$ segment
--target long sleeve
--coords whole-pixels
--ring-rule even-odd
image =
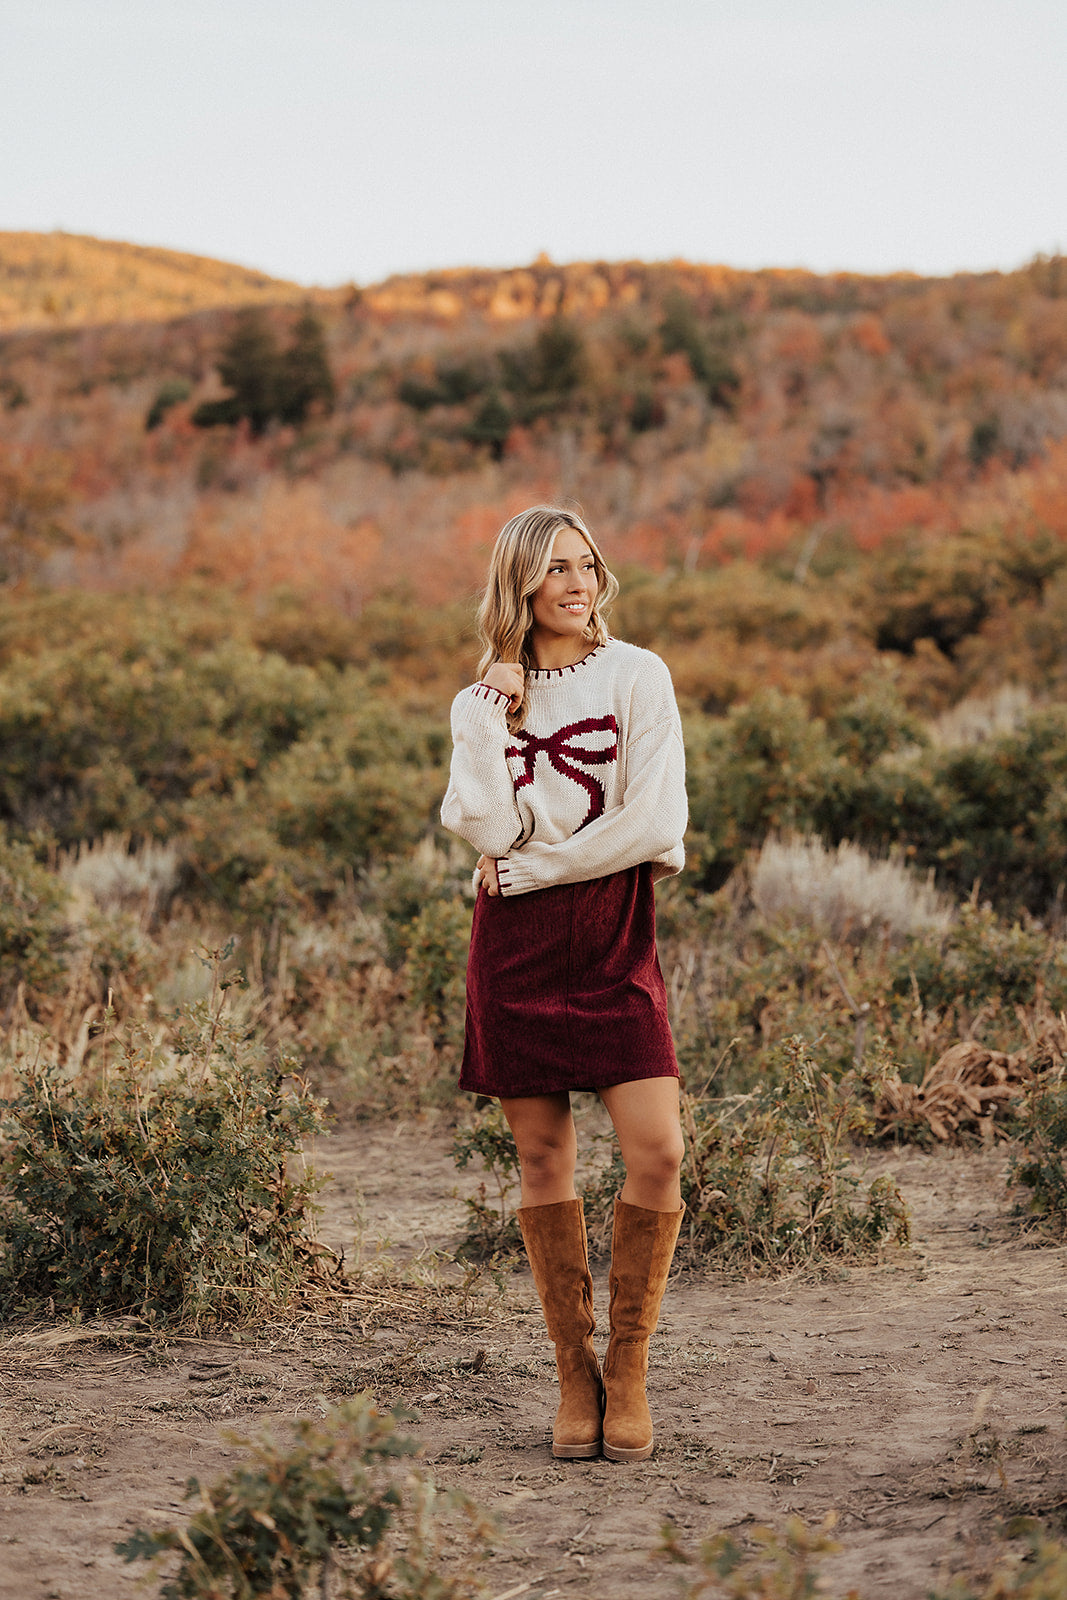
[[[680,721],[666,669],[661,669],[651,725],[625,744],[625,786],[621,800],[567,838],[550,842],[533,838],[509,851],[496,865],[502,895],[517,895],[551,885],[587,880],[651,861],[657,877],[679,872],[685,860],[681,842],[687,823],[684,750]]]
[[[442,822],[448,829],[474,846],[480,853],[496,858],[505,856],[524,830],[505,753],[510,741],[506,720],[508,698],[486,684],[477,684],[461,692],[453,702],[451,719],[453,747],[449,784],[441,809]]]
[[[655,879],[680,871],[684,864],[683,838],[687,816],[681,724],[668,668],[653,652],[611,639],[568,667],[528,671],[522,726],[508,729],[506,696],[482,683],[459,693],[452,705],[453,758],[442,814],[444,825],[496,862],[501,895],[511,896],[562,883],[588,881],[650,861]]]

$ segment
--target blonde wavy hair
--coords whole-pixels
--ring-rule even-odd
[[[532,600],[546,578],[557,533],[568,527],[579,533],[588,545],[599,585],[584,632],[592,648],[607,641],[606,613],[620,586],[607,567],[582,517],[572,510],[549,505],[531,507],[508,521],[499,533],[491,557],[489,572],[477,619],[478,635],[484,649],[477,668],[480,675],[497,661],[520,663],[527,674],[536,667],[530,641],[533,624]]]

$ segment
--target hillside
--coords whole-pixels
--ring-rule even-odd
[[[296,285],[229,263],[182,252],[62,233],[0,232],[0,333],[20,328],[72,327],[128,320],[162,320],[207,307],[287,301],[307,293]]]
[[[233,308],[219,306],[148,321],[157,269],[172,296],[266,299],[264,337],[284,346],[296,335],[299,290],[217,264],[54,236],[47,248],[71,263],[71,320],[131,307],[143,281],[142,320],[17,329],[0,337],[0,550],[5,581],[30,576],[97,587],[164,586],[197,573],[239,588],[299,587],[353,610],[401,579],[424,601],[446,600],[474,589],[495,527],[518,505],[560,494],[580,499],[616,564],[694,572],[745,556],[802,576],[904,535],[927,540],[1004,525],[1067,534],[1062,470],[1053,457],[1067,432],[1067,270],[1058,257],[1006,274],[873,278],[665,263],[537,263],[507,272],[464,269],[321,293],[314,302],[332,375],[333,405],[313,407],[305,425],[195,427],[194,417],[224,394],[217,367],[235,327]],[[24,309],[32,303],[27,266],[17,282]]]
[[[674,262],[650,265],[639,261],[555,264],[544,255],[528,267],[508,270],[457,268],[422,274],[399,274],[366,289],[361,296],[365,309],[385,318],[408,317],[453,322],[476,315],[498,323],[555,315],[584,318],[609,310],[654,303],[671,286],[698,297],[711,294],[723,303],[749,302],[754,282],[763,300],[852,300],[857,306],[878,293],[875,284],[921,282],[906,275],[881,280],[840,273],[822,278],[800,270],[774,269],[749,274],[723,266]],[[23,329],[85,326],[137,320],[167,320],[195,310],[255,303],[281,303],[308,296],[299,285],[224,261],[184,252],[65,233],[0,232],[0,333]],[[315,298],[327,301],[352,291],[315,290]]]

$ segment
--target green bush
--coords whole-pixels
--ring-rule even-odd
[[[83,1314],[132,1310],[187,1322],[240,1318],[282,1307],[299,1288],[317,1278],[325,1251],[312,1238],[314,1176],[289,1170],[304,1137],[322,1127],[322,1108],[292,1076],[292,1061],[267,1062],[264,1051],[226,1013],[224,988],[217,986],[211,1000],[191,1006],[176,1036],[177,1070],[158,1060],[153,1044],[127,1029],[117,1061],[103,1064],[99,1085],[74,1085],[55,1066],[30,1066],[15,1097],[3,1103],[3,1154],[0,1160],[0,1302],[7,1311],[25,1302]]]
[[[718,569],[662,577],[639,567],[623,574],[623,590],[613,607],[612,618],[618,619],[620,635],[634,643],[659,650],[685,640],[713,639],[722,633],[740,644],[772,645],[795,651],[842,637],[849,619],[839,603],[831,596],[767,571],[752,562],[740,560]]]
[[[915,544],[912,549],[886,549],[874,560],[868,614],[877,648],[911,654],[920,639],[929,639],[950,659],[965,638],[977,632],[992,610],[1004,583],[1004,574],[997,569],[987,541],[969,535]]]
[[[704,1600],[704,1596],[722,1600],[809,1600],[817,1594],[827,1594],[811,1561],[812,1556],[838,1553],[842,1546],[829,1536],[838,1519],[832,1511],[819,1532],[809,1529],[798,1516],[789,1516],[782,1532],[768,1526],[757,1526],[748,1531],[749,1549],[733,1535],[723,1532],[704,1539],[695,1555],[684,1548],[676,1530],[669,1524],[663,1533],[658,1553],[677,1565],[697,1569],[694,1581],[685,1588],[683,1600]],[[844,1600],[860,1600],[854,1590]]]
[[[717,889],[749,848],[760,845],[769,833],[816,832],[828,843],[850,842],[875,851],[901,850],[911,866],[936,871],[939,887],[966,895],[978,885],[995,906],[1044,914],[1067,882],[1067,717],[1061,706],[1033,715],[1017,732],[935,752],[892,692],[864,692],[827,721],[810,716],[801,699],[770,688],[711,723],[690,717],[687,729],[693,868],[703,889]]]
[[[457,1049],[463,1040],[465,1003],[465,972],[471,925],[471,905],[457,897],[450,900],[430,899],[403,932],[409,994],[425,1015],[437,1049],[449,1044]]]
[[[264,784],[265,811],[281,844],[302,847],[314,845],[335,862],[354,865],[408,851],[435,821],[448,776],[425,749],[412,749],[410,738],[394,727],[382,732],[379,739],[368,736],[368,728],[352,726],[347,733],[343,726],[326,735],[300,740],[274,764]]]
[[[844,773],[818,809],[818,825],[824,833],[884,848],[895,842],[904,845],[916,866],[934,867],[941,885],[966,896],[976,886],[1001,909],[1024,908],[1042,915],[1067,881],[1067,809],[1067,717],[1060,708],[1031,717],[1019,731],[924,757],[921,763],[888,759],[863,775]]]
[[[946,815],[951,803],[932,761],[913,752],[891,752],[867,765],[839,757],[827,771],[825,786],[812,807],[812,829],[828,842],[840,843],[846,840],[876,853],[902,852],[911,866],[936,868],[941,860],[938,847],[945,834]]]
[[[288,925],[307,914],[317,897],[326,902],[331,896],[335,879],[318,855],[282,846],[258,785],[242,795],[206,797],[187,811],[182,847],[187,883],[197,900],[215,905],[244,922]]]
[[[49,826],[62,844],[71,844],[108,832],[137,831],[156,835],[172,830],[185,803],[210,793],[231,793],[333,708],[331,691],[319,675],[235,640],[189,652],[180,635],[135,641],[127,654],[93,636],[32,656],[14,656],[0,675],[0,813],[21,827]]]
[[[821,721],[809,717],[800,699],[773,689],[761,692],[748,704],[731,709],[726,718],[709,728],[702,748],[689,746],[690,822],[697,836],[694,867],[704,888],[715,889],[752,846],[760,844],[768,834],[811,831],[840,763]]]
[[[1037,925],[1002,921],[990,907],[964,903],[955,922],[941,938],[916,938],[894,959],[891,967],[893,992],[901,996],[917,993],[926,1009],[963,1006],[972,1011],[989,1000],[1004,1008],[1031,1007],[1043,1000],[1055,1013],[1067,1005],[1067,950]]]
[[[871,557],[866,576],[865,618],[879,649],[912,654],[920,640],[929,640],[949,659],[965,656],[988,619],[1021,602],[1040,601],[1067,560],[1064,543],[1048,530],[1038,527],[1015,532],[977,533],[967,531],[955,536],[888,544]]]
[[[921,857],[936,865],[942,877],[966,894],[977,881],[994,902],[1024,906],[1041,914],[1067,881],[1067,709],[1058,707],[1031,717],[1017,732],[946,752],[937,763],[937,779],[946,796],[945,814],[936,835],[925,841],[917,839]]]
[[[22,984],[33,990],[50,991],[65,974],[70,951],[71,931],[67,918],[68,893],[59,879],[36,861],[30,846],[9,839],[0,828],[0,1005],[8,1004]]]
[[[517,1248],[521,1235],[512,1196],[520,1184],[520,1165],[517,1147],[499,1105],[494,1103],[480,1112],[469,1126],[458,1131],[454,1137],[452,1155],[457,1169],[464,1172],[476,1157],[492,1184],[492,1192],[485,1180],[480,1181],[476,1195],[465,1200],[467,1211],[467,1231],[463,1248],[466,1254],[490,1257],[502,1250]]]
[[[696,1574],[683,1592],[682,1600],[809,1600],[817,1594],[831,1599],[831,1591],[811,1560],[812,1556],[838,1554],[843,1546],[831,1537],[837,1518],[831,1511],[820,1530],[809,1529],[798,1516],[789,1516],[783,1529],[754,1526],[743,1540],[727,1532],[704,1538],[696,1552],[687,1551],[674,1527],[666,1527],[658,1554]],[[1008,1529],[1009,1537],[1024,1536],[1029,1548],[1023,1555],[999,1560],[992,1573],[981,1579],[957,1576],[946,1589],[927,1590],[928,1600],[1060,1600],[1067,1591],[1067,1549],[1060,1540],[1050,1538],[1028,1520],[1016,1518]],[[860,1591],[852,1588],[840,1600],[864,1600]]]
[[[871,678],[857,694],[835,709],[827,719],[827,732],[842,757],[854,768],[866,771],[883,757],[901,750],[917,752],[929,744],[929,737],[919,720],[906,706],[891,679],[885,676]]]
[[[444,1531],[457,1514],[464,1516],[464,1568],[469,1568],[484,1545],[489,1526],[463,1495],[438,1491],[429,1476],[406,1463],[417,1453],[417,1442],[396,1430],[404,1412],[379,1413],[364,1395],[332,1407],[322,1419],[303,1419],[296,1424],[296,1442],[287,1449],[269,1435],[233,1441],[246,1449],[247,1458],[217,1484],[205,1489],[195,1477],[188,1480],[185,1497],[200,1503],[185,1529],[139,1530],[114,1548],[128,1562],[150,1560],[157,1570],[169,1556],[178,1557],[177,1571],[159,1590],[163,1600],[298,1600],[327,1593],[350,1600],[462,1600],[476,1592],[468,1573],[444,1571]]]
[[[248,630],[234,597],[195,585],[160,596],[145,595],[123,596],[74,590],[0,592],[0,667],[7,667],[17,658],[29,658],[106,641],[115,660],[132,660],[165,638],[175,650],[188,655],[228,639],[247,636]]]
[[[1067,1089],[1061,1073],[1048,1080],[1038,1080],[1019,1106],[1012,1129],[1016,1142],[1009,1169],[1010,1181],[1031,1191],[1025,1209],[1040,1219],[1058,1239],[1067,1234],[1067,1172],[1064,1153],[1067,1149]]]
[[[182,629],[169,633],[154,620],[104,643],[91,630],[59,647],[12,655],[0,669],[0,817],[25,834],[44,827],[65,847],[110,833],[174,839],[181,858],[186,889],[246,916],[290,914],[315,898],[331,895],[342,873],[411,848],[435,823],[444,785],[448,718],[395,703],[364,670],[295,664],[237,637],[192,645]]]

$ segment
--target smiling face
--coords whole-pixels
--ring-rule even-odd
[[[539,667],[546,668],[569,665],[587,652],[589,646],[585,632],[599,588],[599,580],[593,554],[582,534],[573,528],[563,527],[556,535],[548,570],[540,587],[532,598],[533,626],[531,630],[531,642]]]

